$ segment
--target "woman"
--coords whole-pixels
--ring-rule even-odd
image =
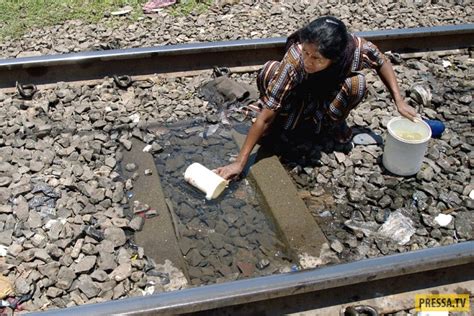
[[[367,91],[365,76],[358,71],[368,68],[375,69],[389,91],[400,114],[412,120],[416,118],[416,111],[405,102],[400,94],[394,71],[390,63],[372,43],[348,33],[345,24],[335,17],[327,16],[316,19],[292,35],[287,39],[286,53],[281,62],[271,61],[266,63],[256,79],[261,96],[257,105],[261,110],[250,130],[235,162],[223,167],[217,168],[215,172],[226,179],[233,179],[240,175],[254,146],[271,129],[286,132],[302,126],[310,126],[318,134],[322,128],[331,132],[337,142],[344,143],[351,140],[353,134],[345,121],[350,111],[361,102]]]

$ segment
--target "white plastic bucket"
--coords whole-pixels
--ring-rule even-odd
[[[221,194],[228,184],[228,181],[218,175],[204,166],[198,163],[193,163],[185,170],[184,177],[186,181],[206,194],[206,199],[209,200],[217,198]]]
[[[394,174],[402,176],[407,176],[415,174],[421,169],[422,162],[427,149],[428,142],[431,137],[431,129],[427,123],[419,119],[415,123],[403,117],[397,117],[390,120],[387,125],[387,130],[383,156],[383,164],[387,170]]]

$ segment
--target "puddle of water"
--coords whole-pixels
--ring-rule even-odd
[[[154,156],[155,161],[169,206],[176,215],[175,220],[180,241],[181,250],[186,260],[191,281],[194,285],[205,284],[288,271],[292,264],[283,242],[278,237],[275,229],[260,207],[258,196],[247,180],[232,182],[219,198],[210,201],[206,200],[204,194],[186,182],[183,175],[187,167],[194,162],[198,162],[210,169],[225,165],[239,152],[229,130],[222,127],[200,125],[191,123],[159,129],[160,141],[165,150]]]

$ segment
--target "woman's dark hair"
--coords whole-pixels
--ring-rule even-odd
[[[329,16],[324,16],[313,21],[299,31],[299,39],[301,43],[308,43],[315,44],[318,48],[319,52],[326,58],[336,61],[341,58],[347,45],[349,36],[345,24],[337,18]]]
[[[331,66],[322,71],[309,75],[310,81],[315,82],[317,81],[319,86],[318,93],[322,93],[329,92],[344,81],[349,71],[351,66],[355,48],[355,44],[353,38],[348,32],[344,23],[335,17],[329,16],[323,16],[311,22],[307,25],[290,35],[287,40],[286,45],[287,50],[295,43],[310,43],[315,44],[321,54],[326,58],[332,60]],[[306,85],[312,85],[310,82]]]

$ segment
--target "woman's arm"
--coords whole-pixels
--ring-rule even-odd
[[[242,172],[254,147],[269,128],[277,114],[277,112],[268,108],[264,108],[259,114],[256,120],[252,125],[236,160],[236,161],[226,166],[215,169],[215,172],[221,176],[226,179],[233,179],[240,175]]]
[[[400,93],[395,73],[391,64],[389,60],[385,60],[381,67],[377,70],[377,72],[383,82],[388,89],[396,105],[398,112],[405,117],[413,121],[414,121],[417,116],[415,109],[407,104],[404,100]]]

